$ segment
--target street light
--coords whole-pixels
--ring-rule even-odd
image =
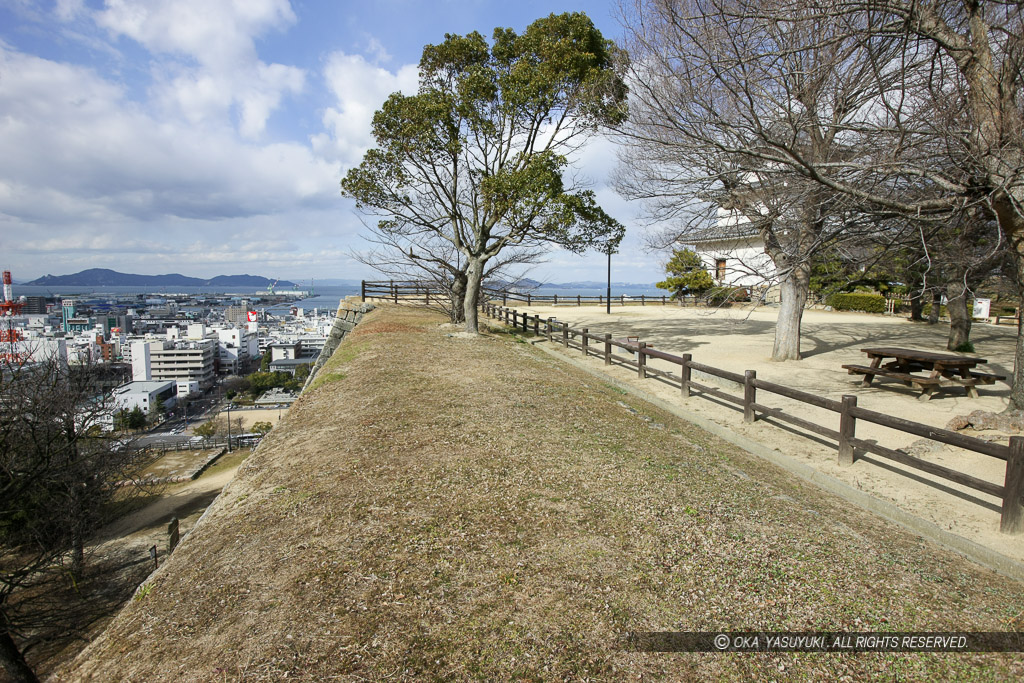
[[[611,258],[614,248],[610,241],[606,246],[607,252],[607,280],[606,303],[606,314],[610,315],[611,313],[610,307],[611,295]]]

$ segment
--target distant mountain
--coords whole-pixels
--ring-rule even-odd
[[[222,287],[246,287],[265,288],[275,281],[260,276],[242,275],[217,276],[211,279],[205,279],[186,276],[177,273],[158,275],[143,275],[122,273],[108,269],[93,268],[69,275],[48,275],[23,284],[31,286],[85,286],[89,287],[104,286],[149,287],[203,287],[207,286]],[[276,282],[276,287],[283,288],[295,286],[291,281],[280,280]]]
[[[607,286],[607,281],[579,281],[559,283],[540,282],[529,278],[523,278],[512,282],[498,281],[488,282],[488,285],[497,289],[518,289],[523,291],[533,289],[599,289]],[[641,283],[643,284],[612,281],[613,288],[642,288],[646,287],[653,288],[653,284]]]

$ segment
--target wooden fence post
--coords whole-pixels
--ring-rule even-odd
[[[562,322],[562,342],[564,347],[568,349],[569,343],[569,327],[567,322]]]
[[[579,294],[576,296],[577,300],[577,306],[581,306],[581,297]]]
[[[540,332],[540,320],[539,315],[535,314],[533,324],[533,332],[535,336],[539,336]]]
[[[663,306],[666,305],[666,296],[664,295],[663,294],[661,298],[662,300],[662,304]]]
[[[556,305],[558,304],[558,297],[557,293],[553,295],[553,304]]]
[[[502,304],[503,306],[507,306],[507,292],[503,290],[502,295]]]
[[[392,292],[392,296],[395,304],[396,302],[396,305],[398,301],[397,288],[393,279],[390,283]]]
[[[604,335],[604,365],[611,365],[611,340],[612,336],[609,332]]]
[[[527,296],[527,305],[530,306],[531,306],[531,294],[528,292],[526,296]]]
[[[589,351],[588,347],[589,345],[589,329],[585,327],[582,328],[581,347],[584,357],[588,357]]]
[[[857,406],[857,397],[853,395],[843,395],[841,403],[839,438],[838,464],[842,466],[852,465],[854,461],[854,449],[850,440],[855,437],[856,419],[851,413],[851,409]]]
[[[646,379],[646,358],[645,351],[647,344],[641,341],[637,345],[637,361],[638,379]]]
[[[624,295],[620,295],[620,305],[624,306]]]
[[[172,553],[175,549],[179,542],[180,538],[179,519],[174,515],[169,523],[167,528],[168,538],[168,554]]]
[[[547,338],[548,342],[552,342],[554,340],[552,339],[554,320],[556,320],[552,317],[547,317]]]
[[[681,369],[681,393],[683,398],[688,398],[690,395],[691,370],[690,363],[692,359],[692,354],[687,353],[682,356],[683,363]]]
[[[641,305],[643,306],[647,305],[645,303],[645,295],[643,294],[641,294]]]
[[[1009,444],[1009,451],[1004,486],[1004,493],[1000,526],[1000,532],[1010,534],[1018,534],[1024,531],[1024,500],[1024,442],[1024,437],[1010,437]]]
[[[361,284],[361,301],[364,302],[366,301],[366,281],[362,279]]]
[[[752,370],[746,370],[744,374],[744,421],[748,423],[754,422],[756,418],[756,413],[753,405],[756,401],[756,388],[753,383],[756,378],[756,371]]]

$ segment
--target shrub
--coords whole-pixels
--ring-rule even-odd
[[[886,300],[884,296],[876,294],[850,293],[838,293],[830,296],[827,301],[828,305],[837,310],[860,311],[874,313],[884,313],[886,310]]]
[[[719,306],[734,302],[746,302],[751,300],[747,289],[740,287],[715,287],[710,290],[706,297],[706,301],[709,306]]]

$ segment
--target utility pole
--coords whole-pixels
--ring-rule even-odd
[[[610,315],[611,287],[611,257],[613,249],[610,242],[607,246],[607,254],[608,258],[607,263],[607,280],[606,303],[606,314]]]

